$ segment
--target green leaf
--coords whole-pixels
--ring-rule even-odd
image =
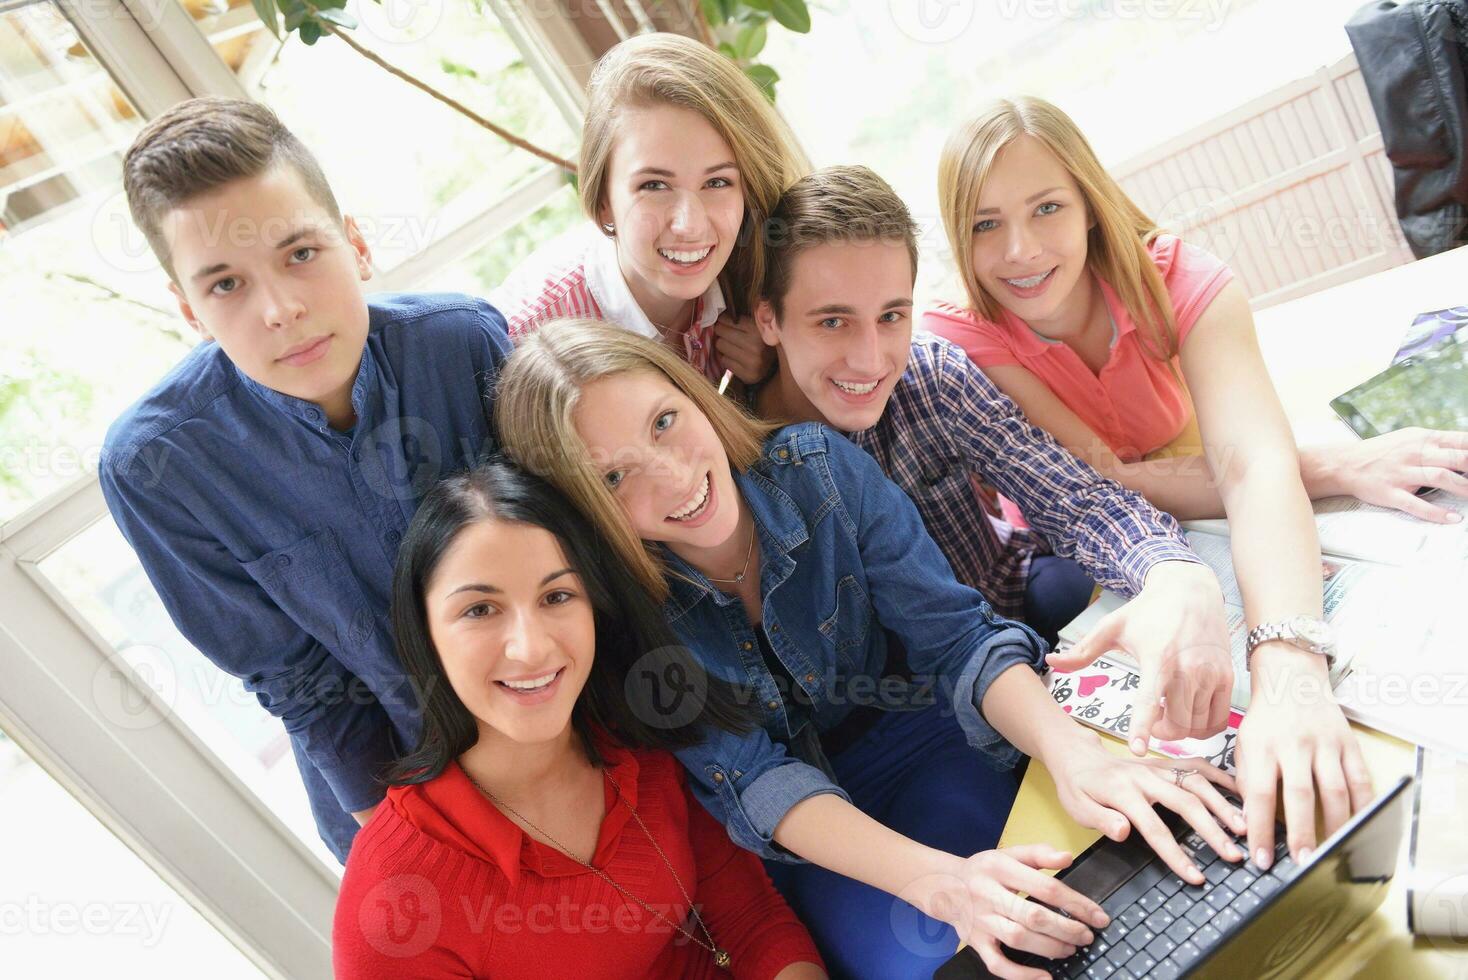
[[[735,47],[739,60],[748,61],[756,57],[765,46],[767,38],[767,31],[766,26],[762,23],[746,27],[740,32],[735,42]]]
[[[744,70],[746,75],[762,90],[770,101],[774,102],[774,87],[780,76],[773,67],[761,64],[747,66]]]
[[[718,45],[718,51],[731,60],[738,60],[738,53],[734,47],[727,42],[720,42]]]
[[[324,34],[319,22],[313,19],[304,21],[299,28],[299,34],[303,42],[308,46],[314,45]]]
[[[358,25],[357,19],[350,13],[344,9],[328,8],[320,8],[318,12],[318,18],[336,25],[345,29],[355,29]]]
[[[724,5],[718,0],[700,0],[704,16],[710,26],[718,26],[723,24],[727,19],[724,9]]]
[[[744,6],[753,10],[768,13],[772,11],[772,0],[741,0]]]
[[[278,13],[274,0],[252,0],[252,4],[259,18],[277,39],[281,38],[278,22]]]
[[[470,66],[455,62],[443,57],[440,61],[440,69],[446,74],[454,76],[465,77],[478,80],[479,76],[478,72]]]
[[[798,33],[808,33],[811,28],[811,16],[805,0],[772,0],[772,13],[776,21],[789,30]]]

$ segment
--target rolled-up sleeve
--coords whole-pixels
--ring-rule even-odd
[[[1001,673],[1019,664],[1039,673],[1046,645],[1030,627],[998,616],[981,593],[957,581],[946,558],[926,530],[914,504],[881,470],[871,457],[832,432],[829,453],[831,475],[860,550],[871,601],[881,625],[897,635],[906,649],[909,667],[916,677],[932,677],[951,698],[956,717],[969,743],[1003,766],[1013,765],[1022,755],[984,719],[980,706],[989,686]]]
[[[773,741],[763,729],[742,735],[713,730],[702,744],[676,752],[688,774],[690,787],[698,801],[725,826],[733,842],[765,858],[800,864],[802,860],[774,844],[775,829],[790,810],[804,800],[822,794],[835,794],[850,803],[850,797],[820,769],[789,755],[784,745]]]
[[[1162,561],[1198,562],[1175,518],[1154,508],[1143,496],[1102,475],[1059,444],[1049,433],[1032,424],[1013,401],[1003,394],[955,345],[938,340],[930,355],[935,359],[936,397],[953,439],[979,476],[1017,504],[1033,528],[1043,536],[1055,554],[1075,559],[1100,585],[1130,597],[1140,592],[1149,570]]]
[[[184,507],[167,496],[163,486],[137,487],[105,459],[98,476],[111,514],[181,634],[213,664],[242,681],[266,711],[279,718],[301,749],[326,780],[344,811],[366,810],[382,800],[385,789],[378,776],[394,757],[390,721],[372,691],[325,647],[295,624]]]

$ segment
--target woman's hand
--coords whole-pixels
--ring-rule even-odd
[[[750,385],[763,381],[767,377],[774,365],[776,357],[774,348],[765,344],[752,317],[741,317],[737,320],[727,313],[720,316],[713,327],[715,337],[714,346],[717,356],[724,367],[732,372],[743,384]]]
[[[965,859],[947,855],[952,861],[939,872],[922,876],[900,895],[927,915],[953,925],[961,941],[975,949],[993,975],[1006,978],[1049,978],[1043,971],[1020,966],[1007,957],[999,944],[1055,959],[1066,958],[1095,939],[1092,929],[1104,928],[1110,921],[1099,905],[1039,869],[1065,869],[1073,856],[1045,845],[1026,845],[980,852]],[[1062,909],[1070,918],[1054,912]]]
[[[1327,834],[1335,832],[1357,810],[1369,803],[1375,793],[1358,743],[1332,693],[1323,665],[1312,664],[1319,656],[1292,648],[1281,640],[1259,645],[1253,655],[1254,693],[1242,723],[1235,755],[1247,822],[1250,853],[1259,867],[1268,868],[1273,861],[1276,802],[1281,782],[1289,849],[1296,863],[1303,861],[1316,846],[1315,801],[1318,790]],[[1265,680],[1260,664],[1263,657],[1276,657]],[[1285,658],[1303,658],[1299,669],[1291,669]]]
[[[1416,490],[1425,487],[1439,488],[1460,497],[1468,497],[1468,432],[1431,430],[1413,427],[1392,432],[1356,443],[1306,448],[1300,451],[1302,479],[1311,498],[1348,494],[1368,503],[1392,508],[1433,523],[1454,523],[1462,519],[1458,513],[1415,496]]]
[[[1156,853],[1182,880],[1199,885],[1204,879],[1201,871],[1192,863],[1152,807],[1161,804],[1183,817],[1220,856],[1231,862],[1243,861],[1244,855],[1220,825],[1220,820],[1240,835],[1246,830],[1244,815],[1224,799],[1213,783],[1234,791],[1234,780],[1221,770],[1201,760],[1131,759],[1109,753],[1092,734],[1088,739],[1057,747],[1042,760],[1054,779],[1062,805],[1076,821],[1120,842],[1134,826]],[[1187,773],[1179,779],[1178,770]]]
[[[1073,672],[1116,649],[1124,650],[1140,667],[1141,683],[1130,728],[1132,753],[1145,757],[1149,739],[1206,738],[1222,730],[1227,723],[1234,676],[1221,590],[1213,573],[1203,564],[1168,560],[1155,565],[1148,574],[1142,591],[1124,606],[1103,618],[1082,641],[1062,652],[1049,654],[1047,664],[1058,671]]]

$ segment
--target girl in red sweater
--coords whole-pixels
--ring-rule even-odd
[[[341,889],[332,939],[338,978],[674,978],[723,976],[801,980],[826,976],[811,938],[772,886],[756,856],[734,845],[722,828],[687,792],[681,767],[666,750],[696,741],[694,722],[737,730],[746,727],[733,690],[709,681],[671,635],[659,611],[584,518],[548,485],[500,460],[440,483],[424,500],[402,544],[394,582],[393,619],[399,655],[422,695],[423,725],[419,746],[387,775],[392,789],[353,843]],[[697,696],[675,714],[634,694],[649,686],[624,682],[649,670]]]

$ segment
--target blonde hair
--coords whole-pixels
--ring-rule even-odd
[[[736,243],[720,279],[727,303],[739,314],[752,314],[765,273],[764,223],[783,191],[811,168],[790,129],[758,86],[727,58],[698,41],[666,32],[635,36],[616,45],[601,58],[591,75],[578,164],[579,189],[583,211],[598,224],[598,211],[606,202],[609,167],[623,110],[666,104],[694,111],[706,120],[732,149],[744,195],[745,213]]]
[[[1035,97],[1023,96],[995,101],[949,136],[940,158],[938,180],[939,204],[949,244],[966,290],[970,307],[979,315],[992,321],[1001,321],[1003,305],[982,287],[971,263],[973,228],[983,186],[1001,149],[1023,134],[1036,138],[1054,154],[1078,185],[1094,224],[1088,236],[1088,262],[1094,273],[1111,285],[1139,329],[1148,355],[1167,362],[1177,355],[1176,325],[1169,295],[1147,248],[1161,230],[1128,196],[1102,166],[1088,142],[1073,121],[1055,105]]]
[[[666,571],[657,551],[641,541],[575,428],[574,417],[582,389],[596,380],[633,371],[661,375],[688,398],[707,417],[732,466],[742,473],[761,456],[765,439],[777,426],[755,420],[733,401],[720,395],[711,383],[666,346],[598,319],[562,319],[548,324],[523,339],[500,373],[495,392],[495,424],[502,447],[520,466],[552,483],[597,525],[646,590],[660,602],[667,597]]]

